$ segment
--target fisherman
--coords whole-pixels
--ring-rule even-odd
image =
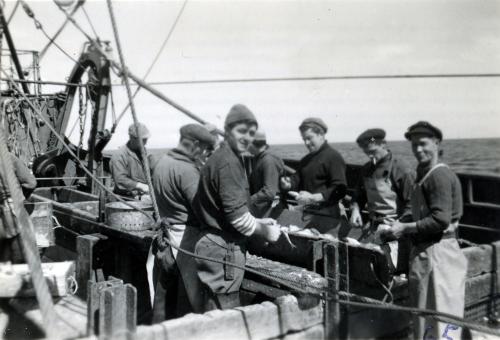
[[[110,162],[110,171],[114,181],[114,193],[119,195],[133,198],[145,194],[149,194],[149,187],[147,184],[147,178],[143,166],[139,140],[140,138],[145,146],[150,135],[148,128],[142,123],[137,123],[137,130],[134,124],[130,125],[128,130],[129,136],[129,140],[126,145],[120,147],[118,151],[112,155]]]
[[[269,146],[266,140],[266,136],[264,132],[260,130],[256,132],[254,142],[250,145],[249,150],[254,156],[255,160],[252,172],[249,179],[250,185],[250,212],[256,217],[260,218],[269,216],[273,205],[276,201],[276,196],[279,192],[279,179],[284,171],[284,164],[281,158],[273,154],[269,150]]]
[[[459,246],[456,237],[458,223],[463,211],[461,186],[458,178],[448,166],[440,162],[442,135],[441,130],[426,121],[419,121],[408,128],[405,136],[411,143],[413,152],[418,162],[416,181],[411,199],[413,222],[394,221],[391,228],[386,231],[386,237],[397,239],[407,236],[411,237],[412,244],[410,256],[409,287],[412,307],[431,309],[461,317],[463,317],[464,309],[465,283],[467,268],[467,261]],[[418,339],[461,338],[459,326],[439,323],[433,319],[415,316],[414,321],[414,337]]]
[[[239,293],[244,273],[243,267],[246,262],[246,241],[250,236],[255,235],[269,242],[274,242],[279,238],[280,228],[273,219],[258,219],[251,215],[248,207],[249,193],[247,176],[243,164],[242,156],[248,149],[253,140],[258,124],[254,115],[245,105],[237,104],[232,107],[225,120],[225,140],[207,161],[201,171],[200,181],[193,205],[194,211],[199,222],[198,226],[187,226],[180,248],[194,252],[196,255],[210,258],[227,263],[218,263],[180,253],[176,259],[184,282],[190,282],[186,289],[194,311],[199,313],[215,309],[226,309],[240,306]],[[234,267],[230,263],[238,266]]]
[[[321,118],[307,118],[301,124],[299,128],[303,140],[310,153],[301,159],[296,172],[290,177],[282,177],[280,181],[281,189],[288,192],[305,208],[302,219],[306,228],[314,227],[321,233],[333,234],[342,237],[348,232],[347,221],[343,207],[340,202],[344,197],[347,189],[345,173],[345,163],[343,157],[327,143],[325,135],[329,129]]]
[[[177,147],[170,151],[159,160],[152,173],[152,182],[161,218],[168,223],[163,223],[159,234],[156,240],[158,249],[156,255],[159,273],[156,285],[155,297],[153,309],[153,323],[161,322],[165,320],[184,315],[189,311],[187,298],[183,301],[178,301],[176,297],[183,295],[184,287],[174,260],[177,256],[177,249],[168,246],[167,240],[178,246],[180,245],[188,219],[193,217],[192,203],[197,189],[200,175],[197,164],[204,162],[209,150],[213,148],[216,139],[204,126],[197,124],[189,124],[181,127],[180,132],[180,140]]]
[[[0,262],[10,261],[11,263],[16,264],[24,263],[24,258],[19,231],[15,227],[15,230],[5,234],[1,232],[0,233],[5,235],[0,235]],[[15,175],[17,178],[25,198],[28,198],[36,187],[37,183],[35,176],[31,172],[29,168],[18,158],[12,154],[10,155]],[[0,232],[4,228],[1,226],[2,222],[0,220]]]
[[[377,128],[367,130],[360,134],[356,141],[358,145],[370,160],[361,168],[361,175],[350,206],[351,210],[350,224],[361,229],[358,241],[371,242],[380,242],[376,237],[378,228],[388,227],[394,220],[411,221],[411,193],[415,178],[414,171],[407,162],[393,155],[387,147],[385,130]],[[406,269],[407,258],[404,257],[407,252],[406,242],[401,241],[398,248],[398,242],[390,243],[393,256],[393,264],[399,266],[402,270]],[[364,225],[360,210],[366,207],[368,211],[368,220]]]

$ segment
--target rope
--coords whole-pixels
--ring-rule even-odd
[[[175,20],[162,44],[151,64],[142,79],[146,79],[152,70],[154,66],[158,60],[162,52],[174,31],[181,16],[187,4],[188,0],[185,0],[180,10],[177,15]],[[116,127],[126,112],[130,105],[128,103],[124,108],[115,122],[111,130],[112,134],[115,131]],[[135,98],[139,91],[140,91],[141,87],[138,87],[132,97]]]
[[[39,61],[43,58],[45,54],[57,38],[62,32],[69,21],[67,18],[53,36],[49,39],[49,41],[44,47],[41,51],[39,55]],[[83,4],[85,0],[79,0],[76,5],[73,9],[70,14],[70,16],[73,16],[76,12]]]
[[[96,39],[98,39],[98,35],[93,24],[92,23],[92,22],[84,7],[82,7],[82,9],[87,20],[94,34]]]
[[[12,11],[7,20],[7,24],[11,24],[10,23],[14,16],[19,6],[19,0],[17,0]]]
[[[91,172],[87,169],[85,165],[76,155],[71,149],[64,139],[53,127],[46,119],[40,111],[32,104],[24,93],[20,91],[16,83],[12,81],[11,77],[7,73],[2,67],[1,72],[8,78],[12,85],[15,90],[26,100],[28,104],[39,117],[51,131],[68,152],[74,159],[85,173],[93,179],[96,183],[99,186],[105,191],[119,201],[130,207],[134,209],[151,218],[149,214],[143,210],[131,204],[124,200],[118,195],[114,193],[106,186]]]
[[[34,13],[27,3],[23,0],[19,0],[26,14],[34,21],[36,29],[41,31],[45,37],[49,40],[50,44],[52,44],[66,56],[76,64],[83,68],[83,66],[61,47],[55,41],[45,30],[42,25],[40,21],[36,18]]]
[[[149,188],[149,192],[157,220],[159,220],[160,216],[152,183],[149,162],[144,144],[142,138],[140,138],[138,120],[132,95],[129,82],[128,73],[120,41],[116,20],[114,14],[111,0],[107,0],[107,3],[113,30],[121,65],[123,70],[122,75],[123,80],[126,86],[127,94],[134,123],[137,135],[142,157],[142,163],[146,178]]]
[[[5,215],[11,215],[15,226],[19,232],[20,240],[22,245],[24,257],[29,267],[37,299],[39,303],[46,334],[48,338],[56,338],[56,316],[51,295],[41,267],[41,263],[33,230],[34,228],[33,223],[22,204],[24,198],[16,176],[13,167],[6,143],[4,130],[0,128],[0,158],[1,162],[0,169],[0,180],[4,189],[3,193],[5,199],[4,204],[6,204],[11,213]]]

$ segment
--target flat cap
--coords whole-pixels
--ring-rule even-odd
[[[239,122],[246,121],[257,124],[258,126],[257,120],[254,114],[244,105],[240,104],[235,104],[230,110],[226,117],[225,122],[225,127],[228,127],[233,125]]]
[[[329,130],[326,124],[321,118],[313,117],[309,117],[304,120],[299,127],[299,131],[300,129],[301,131],[314,126],[321,128],[325,133]]]
[[[148,129],[144,124],[139,122],[137,125],[138,129],[139,135],[137,135],[137,132],[134,124],[131,124],[128,129],[129,136],[137,138],[148,138],[150,137],[150,133]]]
[[[367,130],[360,134],[356,140],[356,142],[360,145],[364,145],[372,142],[384,140],[386,135],[386,133],[383,129],[377,128],[373,128]]]
[[[441,141],[443,139],[443,135],[440,129],[434,126],[430,123],[426,121],[420,121],[410,126],[407,131],[404,135],[406,139],[410,140],[412,135],[417,134],[421,134],[436,138]]]
[[[266,142],[266,135],[264,131],[259,130],[255,132],[254,141],[256,142]]]
[[[202,125],[196,124],[188,124],[180,127],[180,133],[181,137],[187,138],[189,139],[196,140],[202,143],[212,145],[215,143],[216,139],[214,135],[210,133],[208,129]]]

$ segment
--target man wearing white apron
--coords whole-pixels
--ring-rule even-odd
[[[417,177],[412,196],[412,204],[413,222],[409,223],[394,222],[391,228],[386,235],[398,239],[406,234],[412,238],[409,279],[410,300],[413,307],[430,309],[463,317],[467,261],[458,244],[456,237],[456,231],[463,209],[460,183],[456,175],[444,164],[439,161],[442,132],[430,123],[421,121],[409,127],[404,136],[411,141],[413,152],[418,162]],[[429,318],[414,317],[414,335],[416,339],[437,339],[448,338],[459,339],[461,330],[457,325],[441,323]]]
[[[200,174],[197,163],[203,160],[215,143],[215,138],[204,126],[197,124],[187,124],[180,128],[180,140],[178,146],[159,159],[152,170],[152,182],[157,200],[160,215],[163,222],[153,247],[156,258],[156,272],[158,276],[157,281],[152,283],[155,287],[155,293],[153,307],[153,322],[157,323],[174,317],[181,316],[191,310],[189,303],[184,291],[185,286],[179,273],[179,268],[176,260],[178,253],[177,249],[171,248],[167,241],[179,246],[182,240],[187,223],[193,220],[192,203],[197,190]]]
[[[383,129],[373,128],[365,131],[356,139],[357,144],[370,159],[361,169],[361,176],[351,203],[351,214],[350,221],[351,225],[363,229],[351,231],[350,236],[356,238],[362,242],[381,242],[376,238],[377,230],[389,226],[394,220],[411,221],[411,196],[412,188],[415,178],[414,171],[407,162],[394,156],[387,148],[387,144],[385,140],[386,133]],[[398,259],[404,260],[408,247],[406,242],[400,242],[398,248],[398,241],[392,241],[389,245],[393,265],[401,270],[406,269],[406,265],[402,264]],[[368,209],[368,221],[363,221],[360,210],[364,208]]]

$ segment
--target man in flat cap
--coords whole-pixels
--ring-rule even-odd
[[[420,121],[409,127],[405,136],[411,143],[413,153],[418,162],[416,180],[411,198],[412,214],[412,222],[397,221],[393,222],[391,228],[386,231],[386,236],[395,239],[409,237],[411,241],[409,280],[410,303],[414,307],[431,309],[461,317],[464,312],[465,284],[467,269],[467,260],[460,248],[456,238],[459,220],[463,213],[462,191],[459,179],[448,166],[440,161],[442,136],[441,130],[428,122]],[[414,317],[414,337],[418,339],[461,338],[460,327],[439,322],[431,318]]]
[[[347,186],[345,174],[345,163],[343,157],[327,143],[325,136],[328,130],[327,126],[321,118],[312,117],[304,120],[299,127],[303,141],[310,153],[301,159],[295,174],[290,177],[282,177],[280,183],[282,190],[287,191],[305,208],[302,218],[305,227],[313,227],[322,233],[328,233],[336,236],[345,237],[344,233],[347,222],[343,208],[340,202],[346,194]]]
[[[262,131],[258,130],[255,135],[255,139],[248,150],[254,155],[254,160],[253,169],[249,179],[250,187],[250,210],[255,217],[267,217],[270,213],[277,194],[279,193],[279,181],[280,177],[284,172],[284,164],[282,159],[270,152],[266,139],[266,134]]]
[[[184,286],[177,267],[172,259],[177,258],[177,250],[169,246],[165,240],[169,240],[179,247],[188,221],[193,218],[192,203],[197,190],[200,175],[199,164],[204,163],[208,151],[212,149],[216,141],[215,137],[204,126],[197,124],[189,124],[181,127],[180,132],[180,140],[177,147],[171,150],[157,161],[152,174],[152,181],[159,210],[160,216],[165,223],[162,223],[156,242],[156,260],[158,275],[153,311],[153,322],[156,323],[182,315],[189,311],[189,303],[184,294]]]
[[[248,203],[250,195],[248,182],[241,155],[247,152],[254,139],[258,124],[255,116],[245,105],[237,104],[232,107],[225,120],[225,140],[211,156],[201,170],[199,186],[193,202],[193,209],[199,223],[198,225],[188,225],[181,243],[181,247],[202,256],[213,258],[238,265],[238,268],[228,264],[217,263],[200,258],[196,259],[180,252],[177,258],[177,262],[184,281],[190,285],[185,287],[191,303],[195,312],[202,313],[209,310],[233,308],[240,305],[239,292],[243,279],[246,260],[246,247],[247,239],[254,236],[261,237],[262,241],[275,242],[279,238],[280,229],[275,220],[255,218],[249,210]]]
[[[350,221],[351,225],[362,229],[358,231],[358,240],[365,242],[380,242],[375,236],[378,228],[386,228],[395,220],[411,220],[411,205],[410,200],[413,183],[415,178],[414,171],[408,163],[392,154],[388,148],[385,138],[386,134],[384,130],[379,128],[371,128],[360,134],[356,141],[358,145],[370,160],[361,168],[361,175],[352,200]],[[407,261],[406,256],[408,248],[402,240],[397,248],[397,242],[390,244],[393,264],[401,270],[406,269]],[[365,208],[368,212],[367,220],[363,221],[360,211]]]
[[[120,147],[118,151],[112,155],[110,162],[110,171],[114,181],[114,192],[119,195],[130,197],[135,197],[149,192],[149,188],[147,184],[147,178],[144,171],[139,138],[145,146],[150,135],[148,128],[142,123],[138,123],[136,127],[133,123],[128,130],[129,136],[129,140],[126,145]]]

